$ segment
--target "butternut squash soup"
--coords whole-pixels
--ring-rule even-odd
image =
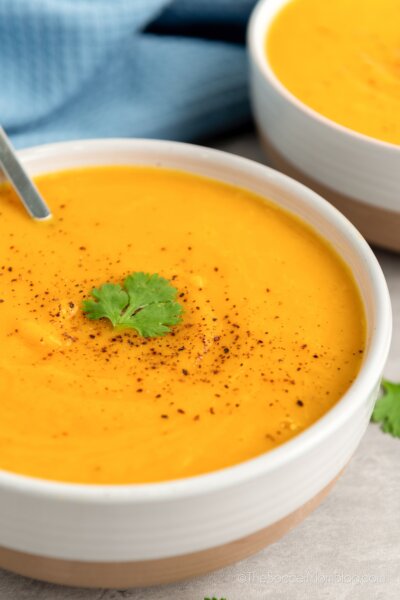
[[[273,70],[285,87],[304,103],[335,122],[371,137],[395,144],[400,144],[400,0],[292,0],[280,11],[271,26],[266,41],[267,56]]]
[[[363,307],[352,275],[331,248],[310,228],[283,210],[247,191],[194,175],[160,168],[115,166],[66,171],[38,177],[37,184],[54,215],[50,222],[38,223],[28,217],[10,187],[1,187],[0,198],[0,468],[32,476],[70,482],[117,484],[160,481],[191,476],[230,466],[268,451],[298,434],[327,412],[349,387],[360,369],[365,340]],[[181,322],[172,326],[170,332],[158,337],[141,337],[133,329],[113,328],[109,319],[88,319],[81,308],[93,289],[108,283],[122,283],[130,273],[160,274],[174,285],[183,313]]]

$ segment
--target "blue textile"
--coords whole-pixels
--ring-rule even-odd
[[[17,147],[68,139],[104,137],[150,137],[193,140],[220,133],[244,124],[250,116],[247,86],[247,62],[243,40],[247,19],[256,0],[0,0],[0,120]]]

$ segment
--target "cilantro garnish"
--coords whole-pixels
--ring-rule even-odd
[[[382,396],[377,401],[372,416],[372,421],[381,423],[381,428],[385,433],[389,433],[395,437],[400,437],[400,384],[393,383],[386,380],[383,380],[381,384],[384,392]]]
[[[83,301],[83,311],[88,318],[93,320],[104,318],[109,319],[114,327],[122,329],[126,328],[133,329],[142,337],[155,337],[162,336],[170,331],[170,327],[180,322],[183,309],[181,305],[176,301],[177,291],[166,279],[156,274],[150,274],[137,271],[126,278],[123,284],[104,283],[101,287],[92,289],[91,293],[92,299]]]

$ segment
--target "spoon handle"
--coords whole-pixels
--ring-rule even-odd
[[[17,193],[29,214],[36,220],[44,220],[51,217],[51,213],[35,185],[22,166],[18,159],[7,135],[0,125],[0,164],[5,174]]]

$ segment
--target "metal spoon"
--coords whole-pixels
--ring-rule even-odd
[[[10,182],[21,200],[29,215],[36,220],[45,220],[51,218],[51,212],[41,196],[37,188],[19,161],[12,146],[10,141],[3,128],[0,125],[0,164],[7,178]]]

